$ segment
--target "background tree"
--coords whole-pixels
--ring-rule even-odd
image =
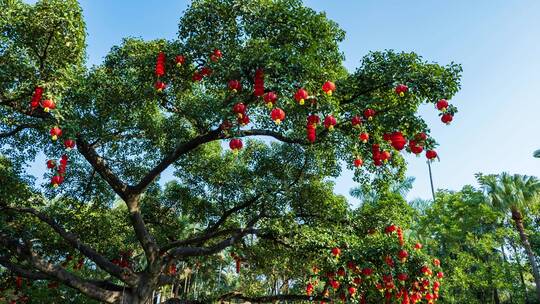
[[[179,20],[179,38],[173,41],[128,39],[113,47],[102,64],[87,69],[84,64],[85,29],[79,5],[75,0],[47,0],[31,5],[16,1],[0,1],[0,152],[4,157],[7,183],[1,183],[1,205],[0,239],[1,265],[19,277],[32,280],[26,285],[16,282],[18,289],[48,280],[49,287],[68,286],[93,299],[109,303],[146,303],[157,289],[171,285],[178,295],[177,266],[186,271],[215,271],[223,252],[237,252],[233,248],[257,245],[263,256],[285,240],[302,242],[303,225],[321,226],[327,219],[350,212],[342,198],[334,196],[326,178],[339,176],[342,163],[358,165],[354,179],[383,188],[389,180],[401,179],[406,166],[399,150],[419,153],[427,149],[427,158],[434,159],[436,143],[417,111],[421,103],[436,103],[445,122],[457,111],[453,106],[440,107],[440,99],[450,99],[459,89],[461,66],[430,64],[414,53],[374,52],[367,55],[353,74],[342,68],[343,56],[337,45],[345,37],[338,25],[296,1],[243,1],[195,0]],[[48,157],[50,185],[35,186],[23,170],[40,152]],[[237,286],[221,285],[207,294],[195,295],[212,302],[220,291],[233,291]],[[161,188],[156,181],[167,168],[174,170],[175,180]],[[275,295],[281,299],[303,300],[307,295]],[[184,290],[196,290],[197,280],[187,279]],[[315,209],[330,213],[320,218],[310,217]],[[227,139],[233,152],[226,151],[221,144]],[[234,253],[236,263],[242,264],[240,253]],[[256,137],[242,145],[241,138]],[[334,227],[324,227],[334,234]]]
[[[540,272],[523,224],[523,217],[528,207],[535,200],[537,200],[540,193],[540,182],[536,177],[517,175],[510,175],[506,173],[498,175],[479,175],[478,180],[487,193],[487,197],[493,207],[510,213],[516,229],[518,231],[522,245],[527,254],[529,262],[531,266],[535,281],[538,301],[540,301]]]

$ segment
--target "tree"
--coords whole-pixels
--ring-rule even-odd
[[[531,266],[536,286],[537,297],[540,302],[540,274],[536,260],[523,225],[523,214],[526,213],[528,206],[533,200],[537,199],[540,192],[540,182],[536,177],[517,175],[512,175],[505,173],[497,175],[478,175],[478,180],[486,192],[490,203],[493,207],[506,212],[510,212],[512,220],[514,221],[515,229],[518,231],[522,245],[527,254],[529,262]]]
[[[181,264],[217,266],[220,254],[251,246],[244,241],[250,237],[254,246],[265,246],[262,255],[285,243],[283,239],[302,242],[305,223],[333,231],[324,222],[351,213],[343,199],[333,194],[327,178],[339,176],[343,161],[351,168],[361,161],[365,163],[355,171],[355,180],[384,188],[389,180],[402,178],[406,165],[400,153],[409,139],[409,150],[417,154],[426,148],[428,158],[434,158],[436,143],[417,111],[421,103],[435,103],[440,99],[450,99],[459,89],[461,66],[452,63],[446,67],[427,62],[414,53],[378,52],[367,54],[354,74],[345,71],[338,45],[345,33],[324,15],[303,6],[300,0],[251,1],[195,0],[179,21],[179,39],[146,41],[131,38],[112,48],[102,64],[88,69],[84,64],[85,29],[80,8],[75,0],[48,0],[29,5],[17,0],[0,2],[0,150],[10,183],[1,183],[0,209],[0,264],[18,277],[30,279],[29,285],[50,281],[54,290],[58,282],[98,301],[109,303],[147,303],[156,289],[170,285],[178,287],[175,267]],[[35,186],[23,169],[42,152],[48,159],[50,185]],[[168,167],[174,170],[175,180],[162,187],[156,182]],[[306,295],[278,294],[273,299],[308,300]],[[452,105],[444,108],[445,118],[457,112]],[[221,287],[204,296],[214,301]],[[370,135],[365,144],[357,139],[359,134]],[[221,142],[227,140],[232,152],[223,149]]]

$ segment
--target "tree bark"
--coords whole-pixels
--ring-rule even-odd
[[[527,236],[525,232],[522,220],[522,214],[517,208],[513,207],[511,210],[512,214],[512,218],[519,233],[522,244],[527,254],[532,270],[535,282],[537,298],[540,302],[540,274],[536,260]]]

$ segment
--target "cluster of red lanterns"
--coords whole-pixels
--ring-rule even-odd
[[[263,69],[257,69],[255,73],[254,82],[254,94],[256,97],[260,97],[264,95],[265,91],[264,84],[264,73]]]
[[[122,251],[121,253],[120,251],[120,256],[118,258],[114,258],[110,260],[110,262],[122,268],[131,268],[131,262],[132,252],[130,251]]]
[[[383,263],[380,268],[369,262],[362,267],[350,257],[345,266],[339,266],[340,258],[343,254],[340,247],[332,247],[330,253],[338,263],[337,270],[334,262],[331,266],[330,271],[322,272],[316,265],[312,269],[312,275],[306,284],[305,292],[307,296],[312,296],[319,290],[321,296],[326,298],[335,297],[341,299],[344,303],[348,300],[354,303],[365,303],[378,301],[377,299],[368,297],[379,297],[379,291],[371,294],[366,292],[370,288],[380,291],[380,295],[384,297],[386,303],[391,303],[393,299],[403,304],[413,304],[425,299],[429,303],[435,303],[439,297],[440,281],[445,276],[440,269],[440,263],[439,259],[433,259],[431,263],[424,264],[421,268],[417,268],[414,275],[408,273],[407,268],[411,271],[410,266],[406,264],[410,255],[407,251],[402,229],[395,225],[385,227],[384,232],[391,241],[395,234],[399,243],[399,250],[392,254],[381,257]],[[423,248],[419,242],[412,247],[416,252]],[[435,276],[432,267],[438,270]],[[413,264],[412,268],[419,267]]]
[[[446,124],[450,124],[453,119],[453,115],[452,113],[448,111],[449,107],[449,104],[447,100],[445,99],[440,99],[436,104],[436,108],[442,113],[441,117],[441,121]]]
[[[44,112],[49,112],[56,109],[56,105],[54,101],[50,98],[43,100],[43,95],[44,91],[43,87],[37,86],[34,90],[30,103],[30,108],[33,110],[37,109],[38,107],[42,108]]]
[[[65,153],[61,158],[59,162],[59,164],[57,164],[57,162],[53,160],[49,160],[46,162],[47,168],[53,171],[54,173],[51,179],[51,185],[55,188],[57,187],[64,182],[68,161],[68,157]]]

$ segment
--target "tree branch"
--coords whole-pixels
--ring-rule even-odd
[[[178,144],[176,148],[159,163],[143,177],[141,181],[136,185],[131,188],[131,192],[135,194],[139,194],[143,192],[148,186],[158,176],[181,156],[196,148],[205,143],[207,143],[220,138],[221,133],[221,129],[218,128],[207,133],[194,138],[184,143]]]
[[[82,137],[83,136],[77,135],[77,144],[78,150],[99,174],[124,201],[128,201],[129,197],[128,185],[121,181],[108,165],[104,159],[100,156],[97,153]]]
[[[108,303],[117,303],[119,299],[123,296],[123,292],[116,292],[104,289],[71,273],[60,267],[47,262],[36,253],[27,245],[22,245],[19,241],[9,237],[5,234],[0,233],[0,245],[11,249],[19,257],[24,259],[33,265],[36,269],[50,277],[71,287],[76,289],[94,299]]]
[[[138,281],[136,274],[129,270],[120,267],[114,264],[98,253],[91,247],[81,242],[79,238],[74,234],[65,230],[62,226],[56,223],[53,219],[42,213],[32,208],[24,208],[0,207],[0,209],[6,209],[18,212],[31,214],[51,227],[54,231],[71,245],[71,246],[79,251],[89,259],[96,263],[96,265],[108,273],[132,286],[136,285]]]
[[[37,126],[38,125],[28,124],[22,124],[15,127],[15,128],[10,131],[2,133],[0,133],[0,138],[6,138],[14,135],[23,130],[31,128],[36,128]]]
[[[238,136],[240,137],[255,136],[267,136],[272,137],[280,141],[287,143],[294,144],[307,145],[308,143],[309,142],[303,140],[290,138],[285,136],[280,133],[268,130],[256,129],[252,129],[248,130],[242,130],[238,132]]]

